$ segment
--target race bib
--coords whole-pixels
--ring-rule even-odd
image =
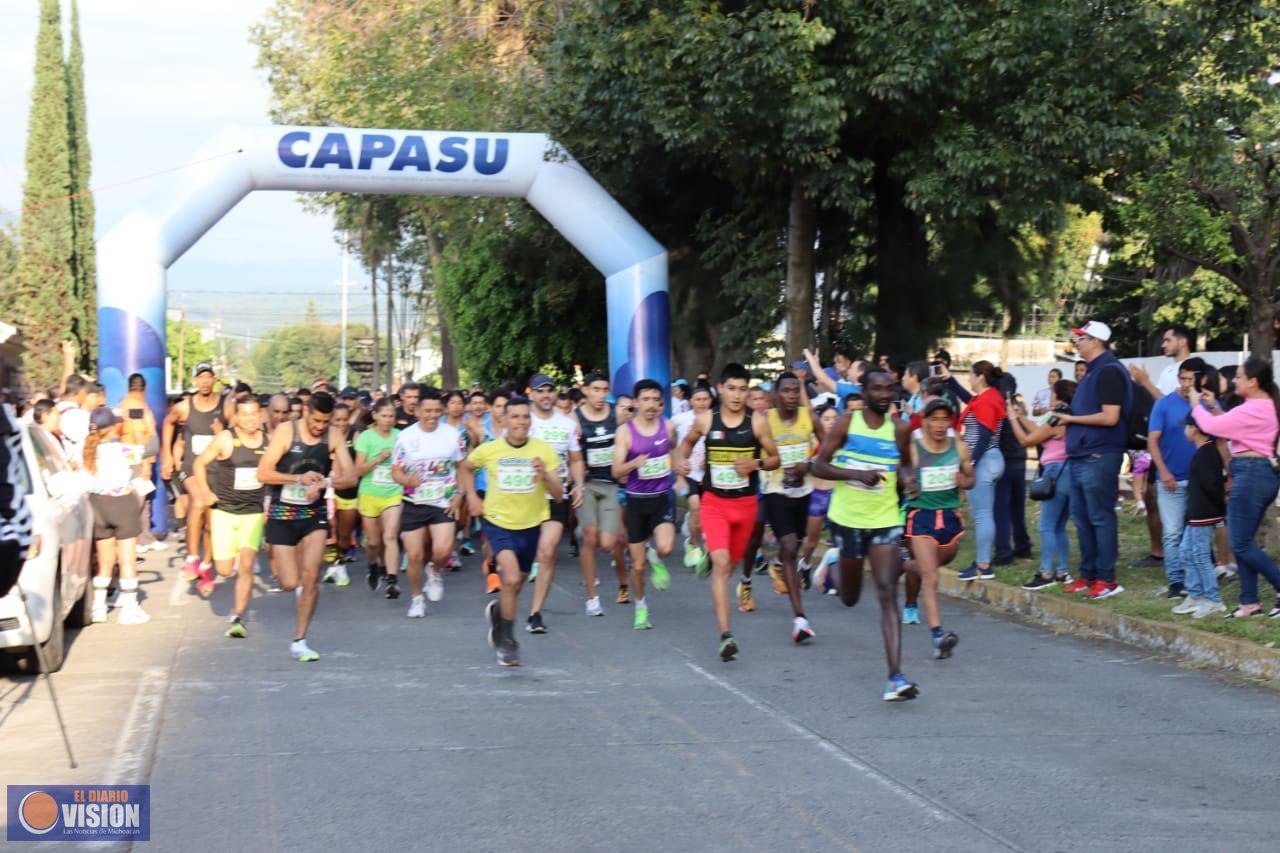
[[[613,447],[587,447],[587,463],[589,467],[602,467],[611,465],[613,458]]]
[[[777,445],[779,452],[782,467],[788,467],[806,462],[809,457],[809,447],[808,443],[795,443],[791,444],[781,444]]]
[[[499,491],[509,494],[527,494],[535,492],[538,475],[532,465],[513,463],[499,463],[497,471],[497,483]]]
[[[886,474],[891,470],[890,466],[868,462],[858,461],[849,466],[849,470],[876,471],[882,472]],[[884,491],[885,484],[885,480],[881,479],[875,486],[869,486],[856,480],[849,480],[845,481],[848,486],[854,489],[867,492],[879,493]]]
[[[737,472],[735,466],[731,463],[710,463],[711,482],[714,487],[726,490],[744,489],[749,486],[749,477]]]
[[[444,500],[448,494],[448,485],[446,481],[435,479],[427,479],[414,488],[411,500],[416,504],[435,503]]]
[[[664,455],[648,459],[640,468],[638,472],[639,479],[644,480],[660,479],[669,475],[671,470],[669,456],[665,454]]]
[[[282,486],[280,498],[281,503],[299,506],[304,506],[311,505],[312,501],[308,499],[306,486],[300,483],[292,483]]]
[[[376,466],[372,471],[372,484],[379,486],[395,486],[397,485],[392,476],[392,465],[389,463],[383,463]]]
[[[959,468],[958,464],[929,467],[920,470],[920,487],[922,492],[944,491],[956,488],[956,478]]]
[[[257,475],[257,467],[235,467],[233,488],[236,490],[247,491],[257,490],[262,487]]]
[[[210,444],[213,440],[214,436],[210,435],[193,435],[191,439],[191,445],[193,454],[198,455],[204,451]]]

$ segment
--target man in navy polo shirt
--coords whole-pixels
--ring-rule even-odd
[[[1058,416],[1058,421],[1066,426],[1066,443],[1070,462],[1071,514],[1077,527],[1081,560],[1080,577],[1063,591],[1084,592],[1089,598],[1104,598],[1125,591],[1117,582],[1115,572],[1118,549],[1118,529],[1116,502],[1119,474],[1127,442],[1127,416],[1133,404],[1133,388],[1129,372],[1110,349],[1111,331],[1107,324],[1094,320],[1072,331],[1074,347],[1088,365],[1071,403],[1071,411]]]

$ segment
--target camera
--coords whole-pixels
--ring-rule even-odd
[[[1057,427],[1060,423],[1060,419],[1055,415],[1070,412],[1070,405],[1060,402],[1052,407],[1051,411],[1056,414],[1050,416],[1046,422],[1049,426]]]

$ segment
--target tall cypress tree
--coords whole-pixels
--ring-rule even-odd
[[[71,206],[64,201],[72,189],[68,119],[68,100],[58,0],[41,0],[36,50],[35,77],[27,132],[26,173],[20,231],[22,244],[14,291],[8,300],[14,318],[26,336],[28,351],[25,359],[28,377],[37,391],[47,388],[59,382],[61,360],[59,342],[71,336],[76,312],[72,264],[74,231]]]
[[[73,319],[73,334],[80,344],[80,368],[89,372],[96,366],[96,245],[94,237],[95,200],[89,194],[91,171],[91,159],[87,125],[83,53],[80,37],[77,0],[71,0],[70,38],[66,70],[72,191],[73,249],[73,272],[76,313]]]

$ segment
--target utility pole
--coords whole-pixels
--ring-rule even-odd
[[[338,389],[346,388],[348,384],[348,301],[349,243],[349,233],[344,230],[343,237],[341,296],[341,331],[340,362],[338,378]]]
[[[179,342],[178,365],[178,387],[185,391],[186,387],[185,382],[185,310],[180,308],[179,315]]]
[[[389,396],[392,392],[395,373],[393,345],[393,338],[392,323],[394,283],[392,253],[388,251],[386,259],[386,271],[385,275],[386,293],[386,342],[387,392]]]

